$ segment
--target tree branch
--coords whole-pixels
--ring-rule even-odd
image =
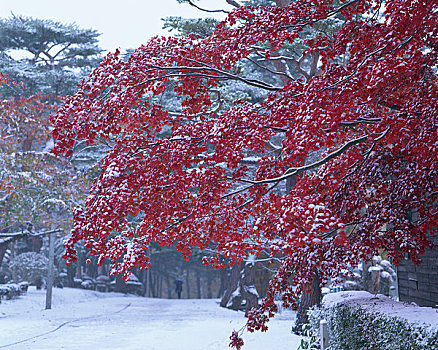
[[[226,2],[232,6],[237,7],[235,8],[240,8],[241,6],[240,4],[233,0],[226,0]]]
[[[363,142],[368,139],[369,135],[365,135],[365,136],[352,140],[348,142],[343,146],[337,150],[331,153],[322,159],[316,162],[297,168],[290,168],[281,176],[274,178],[256,181],[250,180],[240,180],[254,185],[266,184],[277,182],[284,180],[290,177],[298,175],[298,174],[311,169],[316,168],[324,164],[345,152],[346,150],[355,145]]]
[[[383,132],[382,132],[380,136],[373,140],[373,144],[370,149],[366,152],[365,156],[362,160],[360,164],[352,171],[343,177],[342,180],[350,176],[358,170],[366,161],[369,157],[371,153],[374,149],[378,142],[386,136],[390,129],[390,127],[389,127]]]
[[[216,13],[220,12],[222,13],[229,14],[229,11],[223,10],[210,10],[202,8],[197,5],[190,0],[184,0],[184,2],[185,2],[199,10],[204,12],[211,13]]]
[[[137,84],[133,86],[135,87],[140,86],[148,83],[154,81],[164,79],[167,77],[192,76],[196,76],[219,80],[236,80],[241,81],[249,85],[270,91],[278,91],[283,88],[273,86],[269,84],[259,80],[253,79],[247,79],[231,73],[221,70],[212,67],[204,63],[199,62],[199,64],[204,65],[204,67],[176,66],[177,67],[167,66],[160,66],[150,65],[151,69],[146,70],[145,73],[152,72],[159,70],[168,71],[176,71],[180,73],[176,74],[169,74],[159,77],[152,78]],[[213,75],[204,73],[202,72],[206,72],[215,73],[219,75]],[[193,73],[195,72],[201,72],[199,73]]]

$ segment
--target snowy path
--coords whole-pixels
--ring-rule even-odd
[[[3,300],[0,306],[0,349],[17,350],[21,349],[42,350],[52,349],[111,350],[174,350],[228,350],[228,338],[234,329],[239,329],[246,323],[242,313],[228,310],[219,307],[216,300],[174,300],[145,298],[114,293],[103,293],[74,289],[55,289],[52,310],[44,310],[45,300],[45,292],[31,288],[27,295],[15,300]],[[273,349],[278,350],[293,350],[297,348],[300,338],[291,334],[290,329],[293,323],[294,313],[286,311],[270,322],[270,329],[268,333],[244,334],[245,350]]]

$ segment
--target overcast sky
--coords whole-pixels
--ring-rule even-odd
[[[41,19],[51,19],[66,24],[75,23],[80,27],[85,29],[90,28],[95,29],[101,33],[100,40],[100,45],[103,49],[112,51],[119,47],[123,50],[129,48],[136,48],[153,36],[168,34],[168,31],[161,30],[163,23],[160,19],[170,16],[178,16],[190,18],[204,17],[208,14],[199,11],[186,4],[180,4],[175,0],[43,0],[0,0],[0,18],[8,17],[12,14],[30,16]],[[223,0],[201,0],[198,4],[210,9],[231,9]],[[222,14],[214,16],[221,19],[226,16]]]

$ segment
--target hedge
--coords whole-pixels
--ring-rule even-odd
[[[325,319],[328,325],[330,341],[330,350],[438,350],[438,310],[430,308],[424,308],[394,301],[382,295],[374,296],[366,292],[342,292],[337,296],[326,296],[329,300],[323,303],[321,309],[313,309],[309,313],[314,334],[319,334],[318,324],[320,319]]]

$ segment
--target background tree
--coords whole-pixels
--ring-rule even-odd
[[[81,177],[89,174],[79,173],[69,160],[54,156],[50,151],[54,143],[50,133],[48,116],[56,111],[57,105],[61,103],[63,94],[73,91],[81,76],[90,71],[101,50],[95,45],[98,35],[95,31],[78,29],[75,25],[66,26],[56,22],[23,17],[13,16],[0,21],[0,46],[1,54],[0,65],[4,72],[3,77],[11,74],[0,89],[0,228],[0,266],[9,244],[19,239],[32,240],[31,249],[36,252],[40,251],[43,242],[42,235],[54,227],[68,231],[70,226],[71,209],[80,203],[87,187],[85,177],[77,181]],[[32,95],[36,92],[43,92],[51,95]],[[18,84],[15,79],[23,79]],[[14,59],[20,55],[22,59]]]
[[[86,76],[97,63],[102,50],[97,45],[99,33],[91,29],[80,29],[74,24],[66,25],[50,20],[35,19],[31,17],[18,16],[12,15],[11,18],[0,19],[0,70],[14,81],[23,82],[25,89],[8,89],[1,94],[24,95],[29,96],[35,94],[50,95],[67,95],[73,93],[80,78]]]
[[[321,285],[340,274],[341,269],[369,260],[382,248],[397,265],[407,252],[415,263],[429,244],[426,235],[436,233],[438,213],[434,205],[438,191],[437,148],[438,89],[436,85],[437,33],[434,5],[427,1],[391,0],[383,6],[371,1],[357,0],[341,3],[298,0],[286,6],[248,6],[236,8],[208,37],[155,38],[134,52],[127,61],[121,60],[118,52],[109,54],[53,118],[56,152],[69,155],[76,140],[82,138],[91,144],[97,136],[113,142],[114,146],[102,162],[101,171],[84,206],[75,210],[72,236],[66,244],[66,256],[71,264],[75,259],[74,243],[82,240],[93,255],[112,259],[112,273],[128,277],[130,269],[137,266],[148,268],[149,260],[144,252],[152,241],[162,246],[174,243],[185,258],[190,257],[192,245],[204,249],[215,244],[217,255],[203,261],[216,267],[225,267],[228,258],[231,264],[265,252],[280,259],[280,266],[259,309],[250,311],[247,327],[250,331],[267,329],[266,321],[278,310],[273,298],[281,294],[284,305],[295,307],[298,296],[311,287],[316,271]],[[273,60],[294,62],[293,53],[283,49],[300,40],[306,45],[297,62],[303,72],[298,79],[284,71],[276,71],[289,80],[281,85],[243,76],[235,67],[256,51]],[[268,92],[267,98],[258,104],[236,99],[232,106],[217,110],[218,94],[214,92],[220,81],[238,81]],[[315,38],[303,39],[301,34],[309,27],[314,27],[341,16],[340,28],[334,35],[321,30]],[[170,112],[159,100],[168,88],[181,96],[180,110]],[[240,162],[249,152],[261,154],[255,174]],[[296,182],[288,193],[275,193],[276,188],[293,177]],[[231,344],[240,348],[243,342],[234,331]],[[269,146],[278,133],[282,141],[278,148]],[[134,225],[127,220],[128,215],[137,216],[138,224]],[[414,209],[416,220],[407,220],[407,214]],[[168,136],[161,137],[165,128]]]
[[[23,232],[32,237],[33,245],[32,250],[39,253],[42,243],[42,237],[36,233],[40,231],[48,231],[55,226],[65,230],[69,229],[72,207],[79,204],[87,186],[84,178],[78,180],[81,176],[67,160],[57,157],[50,153],[50,149],[53,145],[48,124],[48,115],[56,110],[48,99],[37,96],[28,98],[24,97],[0,102],[0,199],[1,210],[0,221],[0,231],[5,235],[12,232]],[[24,237],[18,235],[2,243],[2,253],[4,254],[8,242]],[[0,255],[1,261],[4,256]]]

